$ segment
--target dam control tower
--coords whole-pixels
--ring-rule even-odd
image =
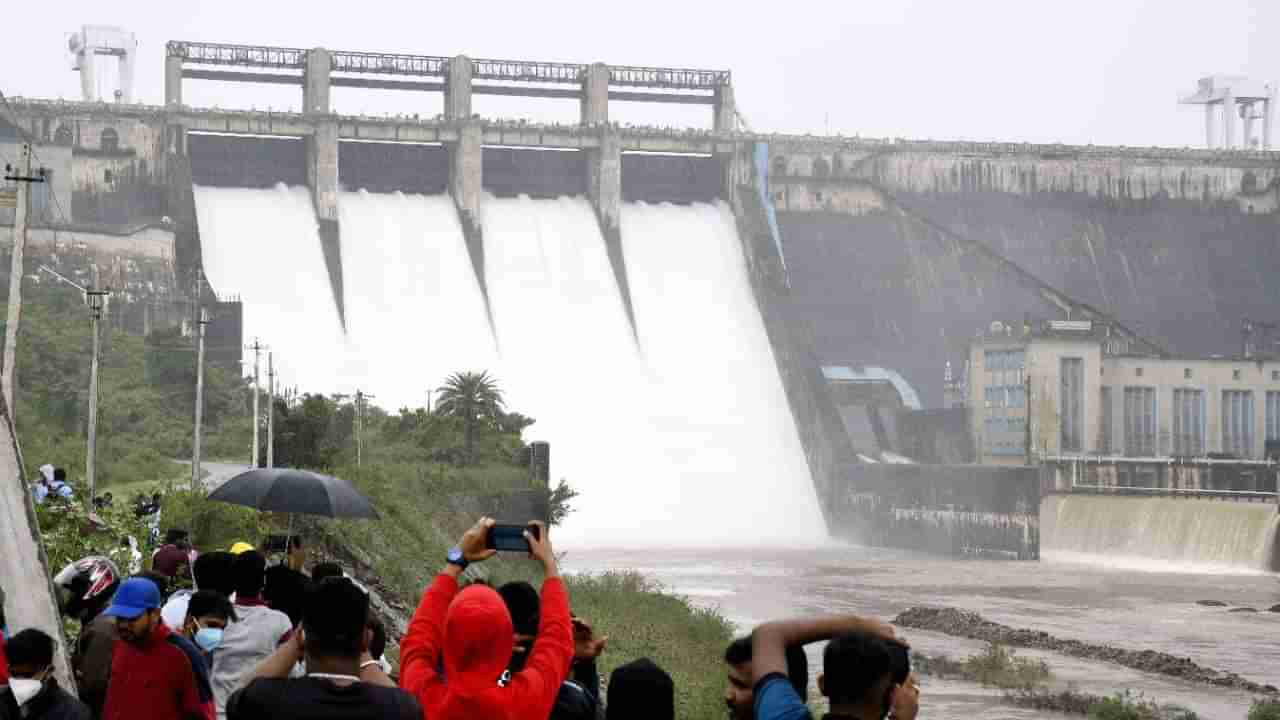
[[[1244,125],[1240,148],[1270,150],[1276,99],[1276,85],[1251,80],[1240,76],[1214,75],[1200,79],[1195,93],[1180,100],[1181,104],[1203,105],[1205,112],[1205,125],[1206,147],[1210,149],[1217,147],[1229,150],[1235,148],[1235,123],[1238,115]],[[1221,115],[1222,122],[1220,141],[1215,127],[1217,115]],[[1259,120],[1261,124],[1260,135],[1255,135],[1255,125]]]

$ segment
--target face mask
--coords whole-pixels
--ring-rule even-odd
[[[17,703],[20,707],[24,705],[40,693],[43,687],[43,681],[24,678],[10,678],[9,687],[14,696]]]
[[[212,652],[219,646],[223,638],[223,629],[210,627],[212,628],[200,628],[195,635],[195,642],[200,648],[206,652]]]

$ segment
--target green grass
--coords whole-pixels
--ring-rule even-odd
[[[1248,716],[1247,720],[1280,720],[1280,700],[1272,699],[1258,699],[1253,702]]]
[[[1014,651],[997,644],[992,643],[987,645],[981,653],[960,661],[944,656],[927,656],[919,653],[913,654],[912,663],[917,672],[942,677],[955,677],[1006,690],[1028,690],[1044,684],[1051,678],[1050,669],[1044,661],[1018,657]]]
[[[694,607],[684,598],[663,592],[657,585],[635,573],[608,573],[595,576],[569,576],[567,580],[574,612],[591,622],[596,632],[609,637],[608,647],[600,660],[600,670],[605,679],[614,667],[640,657],[649,657],[672,676],[676,692],[676,718],[716,718],[724,715],[722,694],[724,683],[723,652],[731,637],[732,628],[727,620],[717,612]]]

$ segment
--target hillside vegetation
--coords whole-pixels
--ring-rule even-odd
[[[91,553],[111,554],[127,568],[129,551],[120,545],[123,537],[145,538],[146,528],[127,506],[128,494],[164,492],[161,528],[185,527],[200,550],[221,549],[240,539],[256,544],[267,534],[291,527],[311,540],[312,560],[335,559],[376,592],[376,604],[396,641],[424,588],[442,565],[445,552],[479,514],[498,512],[518,495],[542,494],[554,523],[572,511],[575,491],[561,478],[546,487],[532,477],[521,433],[533,420],[509,409],[501,402],[500,384],[478,372],[452,376],[433,413],[419,406],[390,413],[375,406],[363,406],[360,459],[356,452],[357,405],[353,397],[310,394],[274,402],[276,464],[317,470],[348,479],[371,499],[381,518],[371,521],[278,516],[206,500],[205,492],[187,489],[188,469],[173,460],[190,456],[195,358],[190,339],[170,330],[141,338],[106,330],[104,323],[100,384],[98,467],[99,492],[117,490],[114,507],[102,511],[99,527],[87,522],[81,509],[49,504],[39,510],[41,526],[53,568]],[[600,663],[604,678],[615,666],[644,655],[653,658],[676,679],[678,717],[722,716],[720,656],[729,637],[730,625],[716,612],[699,609],[635,574],[567,577],[574,610],[610,640]],[[66,468],[74,485],[83,479],[90,342],[88,313],[75,290],[40,285],[27,290],[19,348],[18,431],[29,480],[45,461]],[[247,459],[251,441],[251,389],[237,373],[206,367],[205,458]],[[469,568],[467,576],[496,584],[517,578],[538,583],[533,564],[521,558],[501,557]]]

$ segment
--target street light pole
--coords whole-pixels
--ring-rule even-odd
[[[88,487],[86,502],[87,508],[91,513],[94,509],[93,501],[96,495],[96,447],[100,338],[99,327],[107,292],[96,288],[85,292],[91,316],[92,336],[92,351],[87,434],[86,465],[86,480]]]
[[[197,375],[194,417],[194,428],[191,489],[194,493],[199,487],[201,478],[201,451],[204,373],[205,339],[205,327],[208,321],[206,308],[200,307],[197,322]]]

